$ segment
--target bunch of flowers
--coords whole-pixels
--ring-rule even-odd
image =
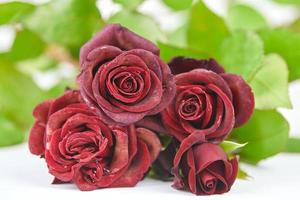
[[[174,179],[173,188],[187,190],[198,195],[220,194],[229,191],[237,176],[238,166],[238,160],[236,156],[228,156],[219,145],[231,132],[234,128],[242,126],[249,120],[254,108],[254,98],[250,87],[240,76],[226,73],[222,67],[214,59],[202,60],[180,57],[176,57],[168,65],[159,58],[159,48],[154,44],[118,24],[107,25],[80,49],[80,61],[81,69],[77,79],[79,90],[67,89],[61,97],[43,102],[35,107],[33,113],[35,120],[29,139],[29,148],[32,154],[38,155],[45,159],[50,173],[55,177],[54,183],[74,183],[81,190],[92,190],[100,188],[119,187],[132,187],[145,177],[154,165],[157,177],[161,179]],[[164,145],[161,138],[166,135],[171,138],[170,142]]]

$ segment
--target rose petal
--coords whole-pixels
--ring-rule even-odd
[[[147,40],[130,31],[126,28],[118,24],[113,24],[109,25],[104,28],[99,32],[89,41],[81,47],[80,54],[80,63],[83,64],[89,52],[96,48],[104,45],[108,45],[115,46],[123,50],[138,49],[144,49],[153,53],[157,55],[159,55],[159,50],[154,44]]]
[[[227,162],[227,157],[224,151],[217,145],[209,143],[204,143],[194,147],[193,151],[194,151],[195,158],[196,172],[199,173],[209,166],[212,163],[216,161],[221,160],[225,162]]]
[[[29,142],[28,140],[29,148],[30,152],[35,155],[43,155],[45,150],[45,125],[40,123],[41,122],[35,122],[32,128],[31,129],[29,137]]]
[[[144,176],[144,175],[148,170],[150,166],[151,162],[151,158],[150,153],[145,143],[139,140],[138,141],[138,151],[127,171],[116,181],[110,186],[113,187],[132,187],[136,185]]]
[[[181,159],[184,153],[189,150],[192,146],[198,143],[200,143],[205,142],[205,138],[204,134],[191,134],[181,142],[180,146],[175,156],[173,163],[173,168],[172,172],[176,178],[180,177],[179,173],[179,169],[178,169],[180,162]]]
[[[79,91],[75,90],[67,90],[64,94],[64,95],[54,100],[49,110],[49,113],[54,113],[59,110],[67,106],[68,105],[75,103],[79,103],[82,102],[81,95],[80,97]]]
[[[218,64],[214,59],[207,59],[209,60],[203,59],[197,59],[181,57],[175,57],[170,61],[169,65],[172,72],[175,75],[183,73],[188,72],[194,69],[203,69],[210,70],[218,74],[223,73],[224,73],[224,71],[223,67]]]
[[[235,113],[235,127],[239,127],[246,123],[250,118],[254,110],[254,96],[250,87],[241,76],[236,75],[232,74],[222,74],[221,76],[223,77],[228,84],[231,90],[233,97],[233,102]]]
[[[187,151],[187,164],[189,167],[188,180],[188,184],[189,188],[192,193],[196,193],[197,191],[196,175],[195,162],[195,161],[192,148]]]
[[[162,123],[162,120],[160,115],[152,115],[154,116],[149,116],[145,117],[141,120],[135,123],[136,126],[138,127],[142,127],[153,131],[159,134],[164,134],[168,133],[168,132]]]
[[[49,110],[53,101],[49,100],[47,101],[45,101],[39,104],[35,107],[33,111],[33,115],[35,118],[36,119],[40,122],[44,123],[45,124],[47,122],[49,113]]]
[[[147,146],[151,156],[151,162],[153,162],[158,156],[162,147],[159,139],[156,134],[149,130],[144,128],[138,128],[136,129],[137,133],[137,137],[144,142]]]
[[[115,173],[119,171],[125,167],[129,164],[129,154],[128,143],[129,143],[127,134],[120,130],[114,130],[113,133],[115,137],[116,144],[114,150],[114,154],[112,158],[112,161],[110,165],[110,170],[109,168],[110,173]]]
[[[232,103],[228,97],[217,87],[214,85],[210,84],[206,87],[213,91],[221,98],[224,105],[224,107],[225,113],[223,117],[222,122],[218,129],[212,133],[208,136],[209,139],[214,141],[215,142],[221,142],[231,131],[234,125],[235,120],[234,113],[234,109]],[[220,110],[220,105],[219,108]]]

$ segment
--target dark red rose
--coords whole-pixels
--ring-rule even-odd
[[[175,93],[175,84],[169,68],[159,57],[159,50],[154,44],[119,25],[114,24],[107,26],[81,48],[80,56],[81,70],[78,80],[82,95],[87,104],[97,109],[98,113],[103,121],[109,124],[127,125],[136,122],[146,116],[156,114],[162,111],[169,103],[172,100]]]
[[[148,170],[152,162],[157,156],[160,150],[160,142],[156,135],[151,131],[143,128],[137,128],[133,125],[125,127],[113,126],[109,126],[102,121],[92,108],[88,107],[82,100],[78,91],[67,91],[63,96],[55,100],[49,101],[49,108],[47,114],[47,119],[43,121],[43,132],[37,129],[32,128],[30,139],[29,148],[36,154],[35,149],[44,150],[44,154],[50,173],[56,177],[56,182],[73,182],[82,190],[92,190],[97,188],[112,187],[125,187],[134,186],[145,174]],[[45,111],[43,104],[41,104],[35,109],[35,113],[41,113]],[[38,155],[43,155],[42,150]],[[43,135],[43,137],[37,137],[37,135]],[[38,132],[33,131],[38,130]]]
[[[237,176],[238,168],[238,162],[236,157],[230,160],[228,159],[226,154],[218,145],[210,143],[201,143],[201,141],[204,141],[204,137],[198,134],[193,134],[188,137],[181,143],[179,148],[175,156],[174,160],[174,164],[173,173],[175,176],[173,187],[177,189],[184,189],[188,190],[193,193],[198,195],[202,195],[221,194],[229,191]]]
[[[252,114],[254,109],[254,97],[250,87],[240,76],[232,74],[225,73],[222,67],[213,59],[207,60],[198,60],[179,57],[173,59],[169,65],[173,74],[175,75],[176,89],[176,94],[175,98],[172,102],[161,114],[164,125],[169,130],[170,134],[174,136],[180,141],[193,133],[204,134],[207,141],[216,142],[221,142],[231,131],[233,127],[238,127],[246,123]]]

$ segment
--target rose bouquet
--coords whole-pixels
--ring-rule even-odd
[[[116,23],[107,26],[81,47],[80,56],[80,73],[77,79],[79,89],[66,89],[65,93],[55,99],[45,101],[35,107],[33,112],[35,122],[31,130],[29,140],[29,148],[32,154],[38,155],[45,159],[50,173],[55,177],[53,183],[74,183],[81,190],[92,190],[100,188],[119,187],[133,187],[149,173],[163,180],[173,180],[173,187],[177,189],[184,189],[199,195],[220,194],[229,191],[237,176],[238,170],[238,157],[233,150],[229,152],[224,147],[224,141],[236,127],[240,127],[247,123],[254,110],[254,98],[251,88],[241,76],[225,72],[214,58],[202,60],[175,56],[169,64],[164,63],[160,58],[160,50],[156,45]]]

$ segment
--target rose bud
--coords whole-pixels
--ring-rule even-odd
[[[238,162],[236,157],[230,160],[228,159],[226,154],[218,145],[210,143],[199,143],[198,133],[193,135],[191,135],[182,142],[175,156],[174,160],[174,164],[173,173],[175,176],[173,187],[177,189],[184,189],[189,191],[197,195],[204,195],[221,194],[229,191],[237,176],[238,168]],[[204,140],[204,138],[199,140]]]
[[[163,123],[170,133],[180,141],[193,133],[204,134],[207,141],[218,143],[222,141],[231,131],[233,127],[237,127],[241,126],[247,122],[252,114],[254,109],[254,97],[250,87],[241,76],[225,73],[222,67],[214,59],[204,60],[200,60],[178,57],[172,60],[169,65],[173,74],[175,75],[176,89],[176,94],[175,98],[161,114]]]
[[[168,66],[159,57],[159,50],[154,44],[123,27],[117,24],[113,24],[107,26],[97,34],[81,48],[80,54],[81,72],[77,79],[80,86],[80,90],[85,101],[89,106],[96,108],[99,115],[103,121],[109,124],[126,125],[136,122],[146,116],[156,114],[162,111],[170,102],[175,94],[175,85],[173,77]]]
[[[160,142],[156,135],[152,131],[145,129],[137,128],[133,125],[125,127],[109,126],[102,121],[92,108],[88,107],[83,101],[78,91],[67,91],[63,96],[49,102],[49,110],[47,116],[47,120],[43,120],[44,132],[36,132],[32,129],[29,143],[30,149],[35,149],[30,145],[40,146],[40,149],[45,148],[45,157],[50,173],[56,177],[55,182],[73,182],[82,190],[92,190],[97,188],[134,186],[138,181],[142,179],[149,168],[153,160],[157,157],[161,147]],[[34,136],[42,133],[44,139]],[[34,110],[39,114],[39,106]]]

